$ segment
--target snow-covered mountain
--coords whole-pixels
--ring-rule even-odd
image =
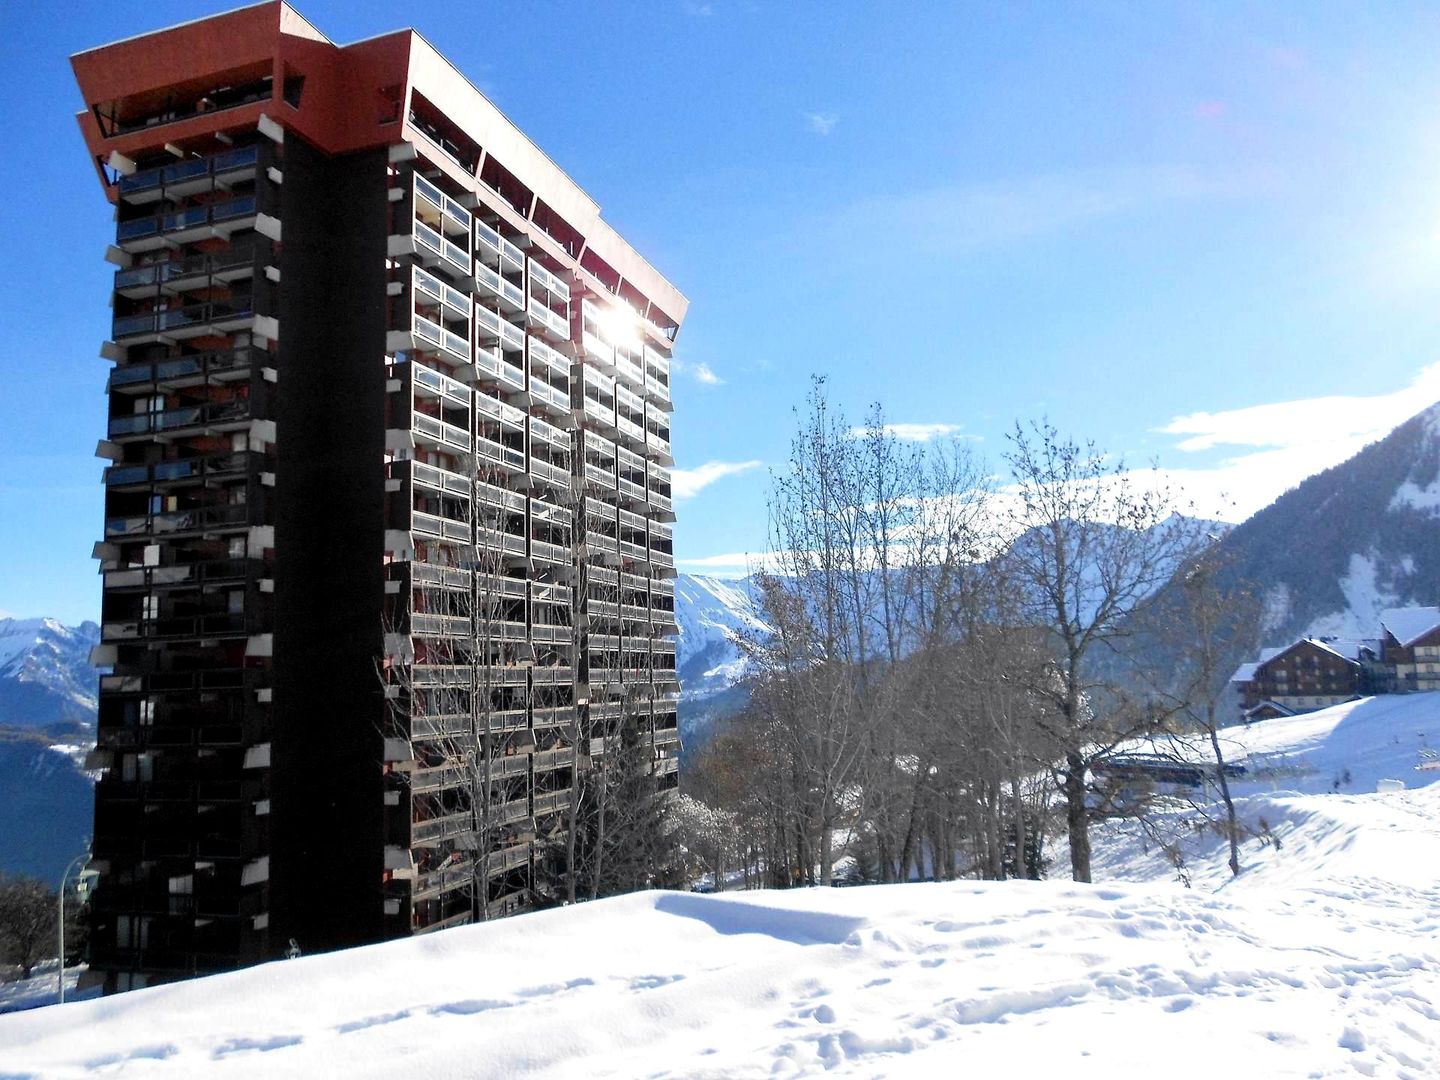
[[[738,633],[766,633],[769,628],[757,615],[752,579],[731,579],[681,574],[676,583],[676,615],[679,631],[677,646],[677,668],[681,682],[683,701],[696,701],[725,691],[742,676],[744,664],[735,640]]]
[[[37,730],[91,727],[97,707],[97,674],[89,663],[89,652],[99,639],[99,627],[91,621],[72,628],[50,618],[18,619],[0,619],[0,726]]]
[[[1266,598],[1260,644],[1277,644],[1302,636],[1370,637],[1375,634],[1381,612],[1386,608],[1440,603],[1440,407],[1437,403],[1341,464],[1307,479],[1235,529],[1222,542],[1237,577],[1255,586]]]

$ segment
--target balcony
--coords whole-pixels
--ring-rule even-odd
[[[247,618],[244,613],[219,612],[210,614],[115,621],[102,623],[100,636],[102,641],[164,640],[222,638],[242,638],[248,636]]]
[[[226,250],[149,263],[117,270],[114,275],[114,292],[131,299],[140,299],[161,293],[172,296],[190,289],[205,287],[215,282],[228,283],[253,275],[258,260],[272,255],[268,245],[245,244]]]
[[[262,560],[237,558],[191,563],[106,570],[102,576],[105,590],[187,588],[240,584],[265,573],[265,565]],[[116,684],[107,689],[124,689]]]
[[[506,848],[484,857],[487,877],[493,877],[528,865],[531,853],[530,845],[526,843]]]
[[[477,259],[490,267],[498,265],[500,258],[502,240],[498,232],[490,226],[476,219],[474,223],[474,247]]]
[[[525,296],[520,286],[502,275],[499,280],[499,298],[502,306],[506,311],[518,316],[526,312]]]
[[[417,437],[417,443],[423,442],[435,449],[447,448],[468,453],[472,447],[470,434],[466,429],[421,412],[414,412],[412,416],[411,428]]]
[[[533,297],[529,301],[528,312],[533,324],[538,325],[543,332],[553,340],[563,342],[569,339],[569,327],[568,320],[552,310],[538,299]]]
[[[232,480],[246,476],[251,469],[252,459],[248,452],[233,452],[222,454],[159,462],[151,464],[117,465],[108,467],[104,474],[104,485],[114,488],[168,484],[189,481],[195,482]]]
[[[538,752],[533,755],[535,773],[545,772],[568,767],[574,764],[575,757],[573,748],[566,748]]]
[[[500,250],[502,258],[512,263],[518,268],[523,268],[525,264],[525,257],[522,249],[508,239],[501,238],[500,245]]]
[[[480,458],[499,466],[506,472],[519,475],[526,473],[526,457],[523,451],[485,436],[476,436],[474,453]]]
[[[437,220],[445,232],[449,234],[469,235],[471,228],[471,215],[458,201],[446,195],[435,185],[418,173],[414,175],[416,197],[426,200],[433,210],[433,215],[426,214],[433,220]]]
[[[573,681],[574,673],[573,667],[568,664],[538,664],[530,669],[534,685],[539,686],[567,686]]]
[[[548,291],[567,305],[571,298],[570,288],[560,274],[549,270],[533,259],[528,264],[532,284]]]
[[[534,796],[534,815],[537,817],[562,811],[567,811],[570,807],[572,799],[572,792],[569,788],[562,791],[538,793]]]
[[[248,378],[253,364],[264,364],[272,360],[268,351],[254,346],[245,346],[239,348],[206,352],[151,363],[122,365],[113,369],[107,384],[107,390],[134,394],[147,393],[159,388],[175,388],[206,383],[216,384]]]
[[[471,480],[464,475],[416,461],[408,462],[413,483],[419,486],[455,495],[468,499],[471,494]]]
[[[111,417],[107,427],[109,438],[123,441],[163,434],[175,436],[236,431],[247,428],[251,418],[251,402],[244,398],[231,401]]]
[[[259,161],[259,146],[251,146],[228,151],[210,158],[194,159],[138,172],[119,178],[118,189],[121,199],[127,202],[139,204],[157,201],[163,197],[181,197],[210,189],[213,178],[222,178],[227,183],[237,183],[254,177]]]
[[[468,385],[445,374],[413,360],[410,365],[413,386],[417,395],[434,399],[442,398],[467,408],[471,405],[471,391]]]
[[[151,535],[155,536],[218,531],[231,531],[247,528],[250,520],[248,505],[221,504],[213,506],[145,515],[114,517],[105,520],[105,534],[107,538],[138,538]]]
[[[531,476],[545,481],[554,487],[568,490],[571,479],[570,471],[565,467],[553,463],[541,457],[532,456],[529,465],[529,471]]]
[[[170,244],[186,243],[210,237],[227,237],[237,230],[255,226],[258,213],[258,202],[252,194],[220,202],[174,211],[154,216],[125,220],[116,225],[117,246],[128,252],[135,253],[162,248]]]
[[[532,538],[530,542],[530,555],[536,561],[559,565],[569,565],[571,558],[571,549],[566,546]]]
[[[472,536],[471,528],[468,523],[458,521],[419,511],[413,511],[411,519],[411,532],[418,536],[462,544],[470,544]]]
[[[133,315],[117,316],[112,322],[112,338],[117,344],[132,345],[152,341],[180,340],[201,336],[225,335],[253,327],[255,315],[252,299],[246,296],[225,300],[219,300]]]

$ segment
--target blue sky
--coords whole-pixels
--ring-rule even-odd
[[[1433,62],[1440,17],[1433,5],[1039,5],[704,2],[408,5],[310,0],[296,6],[334,41],[356,40],[412,22],[600,202],[607,218],[693,301],[679,344],[674,439],[682,501],[676,544],[683,568],[734,571],[763,544],[767,468],[784,463],[793,416],[812,371],[828,374],[833,398],[857,418],[876,399],[895,423],[948,426],[995,459],[1014,420],[1041,416],[1136,462],[1155,458],[1204,503],[1223,489],[1240,517],[1440,397],[1440,67]],[[0,611],[95,618],[100,590],[89,550],[101,527],[100,463],[91,456],[102,426],[108,266],[100,259],[111,223],[72,117],[81,104],[66,57],[83,48],[234,6],[223,3],[92,5],[27,2],[0,10],[0,92],[6,104],[10,197],[0,218],[4,386],[0,418]]]

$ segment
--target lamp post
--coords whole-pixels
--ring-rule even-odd
[[[65,1000],[64,976],[65,972],[65,894],[67,883],[73,870],[79,865],[88,864],[91,855],[87,852],[72,860],[62,875],[58,900],[58,972],[57,976],[58,988],[58,1003],[63,1004]]]

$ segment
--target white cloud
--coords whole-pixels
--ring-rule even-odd
[[[710,17],[713,13],[713,8],[711,4],[698,2],[695,0],[686,0],[682,5],[682,10],[688,15],[695,17]]]
[[[1158,431],[1165,434],[1190,436],[1176,446],[1183,451],[1201,451],[1224,445],[1263,447],[1289,447],[1330,442],[1338,438],[1377,438],[1440,399],[1440,362],[1424,368],[1410,385],[1393,393],[1374,395],[1343,395],[1292,400],[1212,413],[1199,412],[1176,417]]]
[[[964,425],[940,423],[895,423],[883,425],[883,430],[885,434],[903,441],[926,442],[936,438],[950,436],[979,442],[982,437],[973,435],[960,435]],[[862,438],[869,434],[869,429],[862,427],[852,427],[850,434],[856,438]]]
[[[695,573],[713,577],[732,578],[744,577],[758,569],[764,561],[764,556],[753,556],[748,553],[729,553],[693,558],[676,558],[677,567],[688,573]]]
[[[673,469],[672,474],[672,492],[676,499],[687,499],[693,497],[706,487],[725,477],[742,473],[760,467],[764,463],[759,460],[752,460],[743,462],[726,462],[718,461],[708,462],[693,469]]]
[[[810,131],[815,134],[823,137],[830,135],[840,120],[838,115],[830,112],[806,112],[802,114]]]
[[[671,361],[671,369],[673,373],[686,375],[703,385],[712,386],[723,385],[725,381],[713,371],[706,362],[691,362],[676,358]]]
[[[1227,446],[1255,448],[1207,468],[1164,468],[1157,477],[1184,490],[1201,514],[1240,522],[1310,476],[1346,460],[1440,398],[1440,362],[1422,369],[1408,386],[1392,393],[1371,395],[1340,395],[1279,402],[1211,413],[1200,412],[1177,417],[1158,430],[1162,434],[1185,436],[1175,448],[1191,454]]]

